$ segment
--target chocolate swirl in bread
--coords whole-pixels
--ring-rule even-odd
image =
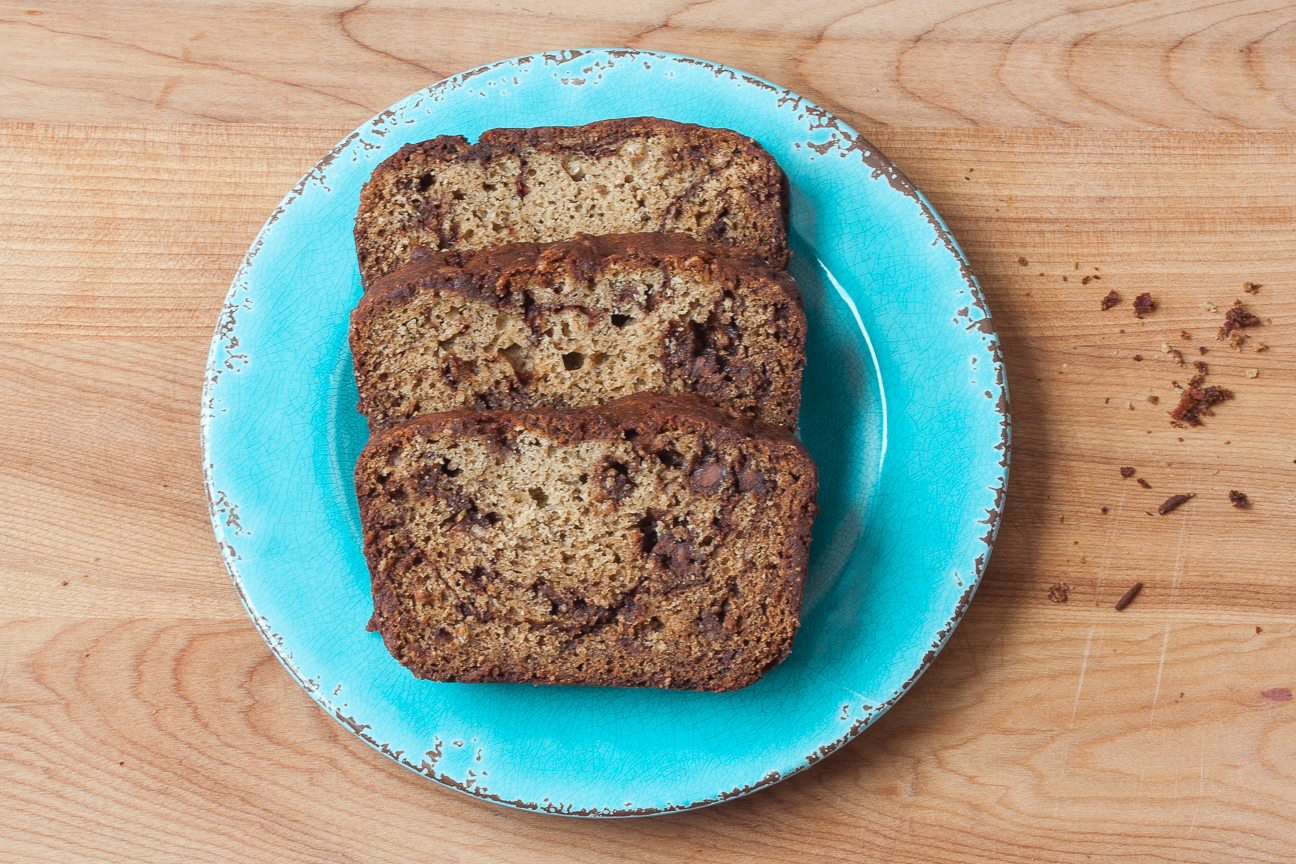
[[[641,394],[586,409],[484,412],[461,410],[416,418],[375,433],[357,462],[356,483],[375,606],[372,623],[394,657],[418,677],[436,681],[580,684],[728,691],[750,685],[783,660],[791,648],[798,622],[817,487],[816,466],[796,438],[784,428],[734,419],[695,397]]]

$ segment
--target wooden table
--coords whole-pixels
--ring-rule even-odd
[[[457,0],[432,11],[412,2],[204,4],[35,0],[0,7],[0,567],[0,861],[486,861],[1289,862],[1296,858],[1296,483],[1296,7],[1284,2],[885,3],[650,0],[600,13],[578,0],[523,5]],[[480,804],[398,768],[318,710],[268,652],[234,596],[211,534],[199,469],[198,402],[205,354],[223,294],[249,241],[285,190],[349,129],[416,88],[486,61],[544,49],[596,44],[659,48],[731,63],[799,91],[844,116],[901,165],[949,222],[984,286],[1008,359],[1014,424],[1012,479],[997,550],[977,598],[945,651],[917,687],[867,733],[816,768],[750,798],[694,813],[636,821],[580,822]],[[1166,413],[1189,374],[1166,348],[1209,364],[1209,380],[1237,393],[1198,429],[1173,428]],[[1215,340],[1224,310],[1239,297],[1264,320],[1240,353]],[[1198,496],[1163,518],[1155,508],[1172,493]],[[1158,310],[1137,321],[1130,301],[1150,291]],[[1112,606],[1135,580],[1147,587],[1123,613]],[[1250,495],[1250,509],[1229,506],[1230,489]],[[1112,289],[1124,302],[1103,313],[1098,303]]]

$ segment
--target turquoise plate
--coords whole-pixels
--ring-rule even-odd
[[[347,137],[296,185],[265,224],[234,279],[211,346],[202,409],[205,472],[214,530],[232,579],[253,621],[280,660],[322,708],[393,761],[477,798],[528,809],[579,816],[646,815],[697,808],[752,792],[810,767],[861,732],[911,687],[948,638],[971,598],[990,554],[1005,494],[1009,443],[1008,400],[998,342],[975,279],[946,226],[903,174],[861,136],[823,109],[766,81],[712,63],[656,52],[596,49],[516,58],[451,77],[398,103]],[[364,631],[372,607],[352,481],[353,464],[368,434],[358,413],[347,338],[348,314],[361,294],[351,227],[361,185],[380,162],[404,144],[452,132],[474,139],[489,127],[579,124],[639,114],[734,129],[753,137],[778,159],[790,179],[792,272],[805,295],[810,331],[799,433],[819,464],[821,483],[801,629],[790,657],[755,686],[730,694],[574,687],[430,683],[416,680],[387,654],[378,635]]]

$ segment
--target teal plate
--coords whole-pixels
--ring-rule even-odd
[[[649,815],[701,807],[752,792],[808,768],[860,733],[911,687],[948,638],[973,595],[994,541],[1007,481],[1009,418],[1003,366],[989,313],[963,256],[939,217],[899,170],[862,137],[822,108],[770,83],[713,63],[656,52],[596,49],[516,58],[451,77],[394,105],[345,139],[293,188],[259,233],[232,285],[211,346],[202,409],[204,464],[214,530],[231,577],[253,621],[280,660],[322,708],[393,761],[477,798],[528,809],[579,816]],[[402,145],[446,133],[475,137],[494,126],[568,125],[641,114],[737,130],[754,138],[778,159],[791,181],[791,272],[804,293],[810,327],[799,434],[819,464],[821,484],[800,633],[787,660],[751,688],[726,694],[630,689],[431,683],[417,680],[388,656],[378,635],[364,631],[372,604],[352,481],[353,462],[368,436],[356,400],[347,336],[348,315],[361,293],[351,228],[360,188],[375,167]]]

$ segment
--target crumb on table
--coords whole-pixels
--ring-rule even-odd
[[[1256,326],[1262,323],[1259,318],[1244,307],[1241,300],[1237,300],[1225,314],[1225,321],[1217,335],[1218,340],[1225,340],[1237,329]]]
[[[1178,494],[1170,497],[1158,507],[1158,513],[1163,516],[1174,510],[1187,501],[1195,497],[1195,493],[1189,492],[1190,493]]]
[[[1116,602],[1115,609],[1118,611],[1125,609],[1139,594],[1143,586],[1143,582],[1137,582]]]
[[[1216,386],[1202,387],[1199,380],[1185,389],[1179,403],[1170,413],[1173,424],[1180,426],[1201,426],[1201,416],[1213,416],[1212,406],[1234,397],[1229,389]]]

